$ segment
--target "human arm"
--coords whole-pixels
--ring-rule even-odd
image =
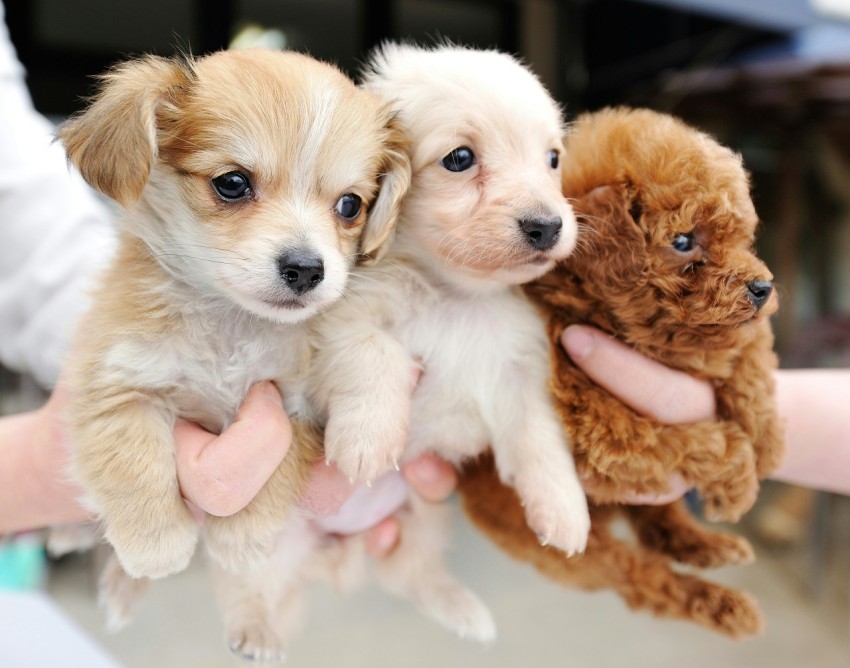
[[[0,175],[0,220],[4,221],[0,249],[0,362],[11,369],[31,373],[44,387],[52,387],[56,382],[73,327],[87,306],[87,294],[91,279],[112,253],[115,241],[110,212],[78,174],[68,167],[62,147],[53,142],[52,125],[33,108],[25,83],[23,67],[17,60],[2,18],[3,8],[0,4]]]
[[[785,462],[771,475],[774,479],[850,495],[850,424],[842,417],[850,391],[850,370],[836,370],[779,370],[775,374],[779,415],[785,420],[787,451]],[[647,359],[604,333],[586,326],[574,326],[566,329],[561,341],[574,362],[597,383],[639,412],[669,424],[682,424],[712,418],[716,410],[713,392],[709,384]],[[666,503],[682,494],[687,488],[686,481],[674,480],[671,484],[671,494],[652,499],[630,498],[631,503]]]

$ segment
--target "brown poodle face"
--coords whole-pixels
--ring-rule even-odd
[[[608,320],[627,338],[639,340],[646,336],[657,341],[659,332],[667,332],[669,342],[686,336],[712,347],[729,346],[743,326],[775,312],[777,305],[768,268],[754,255],[753,244],[757,218],[749,197],[737,198],[721,193],[714,197],[692,197],[687,191],[674,188],[643,188],[630,183],[601,186],[573,201],[585,237],[579,251],[567,263],[568,270],[578,276],[587,295],[608,309]]]

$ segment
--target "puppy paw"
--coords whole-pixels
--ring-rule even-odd
[[[274,631],[265,621],[255,621],[250,623],[236,624],[228,630],[227,637],[228,647],[235,655],[244,660],[255,662],[284,662],[286,658],[282,642]]]
[[[182,571],[188,566],[195,551],[199,531],[196,521],[187,508],[180,502],[181,509],[179,513],[171,515],[168,521],[123,522],[119,525],[113,522],[107,524],[105,535],[108,542],[112,545],[123,568],[130,577],[158,579]]]
[[[764,618],[755,600],[748,594],[706,582],[700,590],[692,593],[688,605],[687,616],[700,625],[736,638],[757,635],[764,630]]]
[[[75,552],[88,551],[101,541],[96,525],[92,523],[82,523],[80,524],[68,524],[51,527],[48,533],[45,547],[48,554],[52,557],[57,558]]]
[[[110,632],[117,632],[127,626],[132,619],[135,608],[150,585],[150,579],[133,579],[124,571],[114,553],[111,553],[98,580],[98,603],[106,611],[106,629]]]
[[[702,569],[714,568],[726,565],[744,565],[754,562],[755,556],[751,543],[742,537],[728,534],[712,534],[711,541],[700,545],[685,546],[674,555],[677,561]]]
[[[277,541],[278,531],[263,531],[237,514],[229,517],[208,517],[204,529],[204,541],[207,551],[212,558],[225,569],[235,574],[255,569],[265,564],[274,550]]]
[[[487,607],[474,593],[457,583],[446,583],[422,593],[418,601],[420,609],[427,615],[462,638],[487,643],[494,641],[496,637],[496,627],[492,615]]]
[[[358,420],[335,421],[332,414],[327,426],[325,436],[326,462],[336,464],[341,473],[354,483],[361,482],[369,483],[393,468],[398,468],[398,463],[404,452],[407,434],[407,423],[403,420],[378,420],[371,416]]]
[[[524,505],[526,520],[529,526],[538,536],[542,545],[550,545],[561,550],[569,556],[585,551],[590,527],[590,518],[585,495],[580,485],[569,482],[556,487],[541,485],[516,488]]]
[[[753,484],[749,484],[738,490],[730,490],[713,486],[701,491],[704,504],[704,512],[705,518],[712,522],[737,522],[752,507],[756,500],[758,489],[758,482],[753,480]]]

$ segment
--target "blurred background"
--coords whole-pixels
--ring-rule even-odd
[[[139,52],[173,53],[176,47],[200,55],[237,41],[305,51],[336,63],[353,76],[367,51],[385,39],[450,40],[475,46],[497,48],[522,55],[566,109],[567,116],[613,104],[645,106],[677,114],[741,152],[752,175],[755,203],[762,219],[759,249],[776,276],[782,307],[775,321],[781,360],[784,367],[850,366],[850,0],[147,0],[143,3],[100,0],[5,0],[6,20],[37,109],[57,119],[80,109],[96,75],[117,60]],[[403,604],[371,590],[343,600],[326,591],[315,592],[312,617],[289,658],[292,665],[323,666],[692,666],[850,666],[850,503],[847,498],[775,484],[767,486],[757,507],[737,529],[755,541],[759,558],[754,566],[717,572],[717,580],[748,589],[761,601],[769,626],[763,638],[736,643],[679,622],[660,621],[629,611],[613,593],[587,594],[559,588],[499,554],[459,519],[452,561],[456,573],[475,587],[493,608],[502,638],[486,650],[457,641]],[[50,564],[45,587],[61,606],[123,666],[231,666],[202,565],[157,585],[140,610],[135,624],[116,636],[105,636],[95,599],[92,556],[81,556]],[[10,413],[40,402],[44,395],[32,381],[4,372],[0,409]]]

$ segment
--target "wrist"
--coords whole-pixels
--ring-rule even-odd
[[[67,472],[67,454],[59,426],[48,405],[38,410],[2,418],[0,422],[0,452],[4,461],[3,472],[0,476],[0,533],[31,529],[56,524],[84,521],[89,515],[78,503],[79,490],[69,482]]]

